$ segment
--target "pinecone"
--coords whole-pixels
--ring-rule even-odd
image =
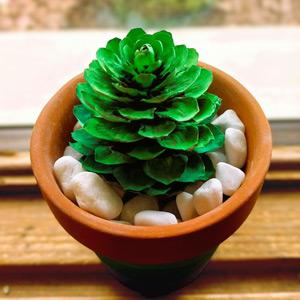
[[[92,61],[84,73],[85,82],[77,85],[77,95],[82,105],[74,106],[74,113],[82,128],[72,132],[72,137],[75,142],[69,144],[83,155],[81,161],[86,170],[98,173],[110,180],[117,181],[126,191],[139,192],[153,196],[168,195],[183,189],[187,185],[198,180],[206,180],[213,176],[215,170],[206,153],[222,147],[224,142],[224,135],[218,127],[210,124],[222,102],[216,95],[206,92],[212,81],[212,72],[197,65],[198,61],[198,54],[195,49],[180,45],[175,46],[171,34],[166,31],[160,31],[151,35],[139,28],[131,30],[124,39],[115,38],[109,41],[105,47],[97,50],[97,60]]]

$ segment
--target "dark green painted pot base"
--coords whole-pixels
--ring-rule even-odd
[[[113,260],[109,258],[96,253],[101,260],[108,268],[114,276],[122,283],[128,287],[139,292],[144,296],[149,297],[161,296],[162,295],[167,294],[184,286],[195,279],[200,273],[206,265],[214,253],[216,249],[215,247],[199,256],[192,259],[169,264],[153,265],[141,265],[129,264]]]

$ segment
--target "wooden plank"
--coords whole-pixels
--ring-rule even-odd
[[[10,186],[33,186],[37,184],[35,177],[32,175],[18,175],[14,176],[0,176],[0,187],[3,186],[3,187]]]
[[[224,266],[212,261],[208,266],[203,274],[194,282],[183,289],[176,292],[173,296],[179,297],[202,297],[205,299],[210,295],[229,297],[224,299],[230,299],[229,295],[253,296],[258,300],[257,294],[264,296],[279,294],[299,295],[300,291],[298,269],[292,268],[288,266],[278,268],[272,266],[268,269],[264,269],[264,263],[260,263],[260,268],[258,272],[249,271],[245,267],[242,271],[233,264],[229,269],[228,265]],[[38,266],[36,272],[27,272],[25,271],[13,274],[4,274],[0,276],[0,285],[8,286],[9,294],[10,297],[25,297],[60,296],[69,297],[74,296],[88,297],[101,297],[101,299],[117,299],[125,297],[135,298],[136,294],[115,281],[105,269],[101,267],[98,271],[89,272],[85,272],[83,267],[83,272],[70,272],[67,266],[64,271],[53,273],[46,273],[40,272]]]
[[[222,244],[216,254],[215,258],[224,260],[229,259],[236,260],[249,259],[292,258],[300,258],[300,192],[283,192],[261,194],[253,210],[248,218],[238,231]]]
[[[24,265],[75,265],[98,264],[97,256],[69,236],[57,222],[46,205],[38,196],[27,197],[1,197],[0,204],[0,266]],[[240,260],[286,258],[300,258],[300,191],[291,193],[266,193],[261,195],[253,211],[247,220],[237,232],[219,247],[214,259],[219,260]]]
[[[270,170],[267,174],[265,179],[268,181],[297,181],[298,183],[298,187],[300,187],[300,170]]]
[[[259,265],[260,269],[255,271],[248,271],[246,266],[242,271],[236,264],[228,265],[223,265],[213,260],[207,267],[204,273],[196,280],[184,288],[162,299],[263,299],[296,299],[300,295],[299,274],[299,269],[293,268],[288,265],[282,267],[272,266],[266,269],[263,262]],[[66,266],[64,271],[49,273],[40,272],[38,266],[35,272],[20,271],[19,273],[0,274],[0,286],[6,287],[6,297],[16,299],[24,297],[28,299],[35,297],[65,297],[66,300],[75,297],[81,299],[141,299],[136,293],[128,289],[112,278],[105,268],[101,267],[97,270],[89,272],[85,272],[82,266],[83,272],[70,272]],[[247,264],[251,267],[251,261]]]
[[[273,164],[280,163],[299,163],[300,161],[300,146],[275,146],[277,147],[273,147],[272,154],[272,162]]]
[[[29,149],[30,145],[30,139],[32,130],[32,126],[24,125],[23,123],[23,126],[1,126],[0,124],[0,152],[9,154],[10,152],[11,154],[15,151],[19,151],[24,152]],[[19,116],[15,116],[15,119],[18,119]],[[0,115],[4,112],[2,111],[1,110]]]
[[[282,145],[286,146],[289,145],[299,146],[300,136],[300,128],[299,115],[293,119],[281,119],[283,120],[277,119],[269,120],[269,122],[272,132],[272,138],[273,146],[277,146]]]
[[[31,166],[30,160],[30,156],[28,151],[21,151],[19,152],[0,152],[0,172],[17,170],[20,171],[26,170],[30,170]]]

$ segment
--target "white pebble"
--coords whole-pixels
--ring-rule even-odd
[[[121,198],[124,196],[125,192],[122,187],[121,187],[119,183],[115,182],[111,182],[109,181],[108,183],[116,192]]]
[[[122,200],[112,187],[111,187],[99,176],[95,173],[91,172],[83,172],[76,175],[72,180],[72,186],[78,205],[83,209],[98,216],[108,220],[114,219],[120,215],[123,205]]]
[[[227,159],[224,152],[219,150],[212,152],[208,152],[207,154],[208,156],[211,160],[213,164],[214,168],[216,168],[216,165],[220,162],[227,162]]]
[[[145,210],[136,214],[134,218],[134,224],[140,226],[153,226],[168,225],[177,224],[178,222],[175,216],[172,213],[161,211]]]
[[[67,146],[64,151],[64,154],[62,155],[67,156],[71,156],[77,160],[79,160],[83,155],[75,150],[70,146]]]
[[[228,128],[225,132],[225,149],[226,155],[228,159],[228,163],[238,168],[242,168],[244,165],[246,160],[247,154],[247,145],[246,138],[243,132],[237,129],[232,128]]]
[[[177,219],[181,218],[179,211],[177,207],[176,200],[172,200],[170,201],[163,207],[162,211],[170,212],[171,213],[175,215]]]
[[[120,220],[126,221],[132,224],[134,223],[134,218],[137,213],[141,211],[147,210],[151,210],[154,211],[159,210],[158,204],[156,198],[145,195],[137,195],[124,204],[120,217]]]
[[[235,111],[230,109],[229,109],[212,121],[212,124],[221,126],[221,127],[224,131],[228,128],[233,128],[241,130],[243,133],[245,130],[245,129],[244,125],[237,115]]]
[[[217,164],[216,173],[216,178],[220,180],[221,184],[222,184],[223,192],[225,195],[230,196],[239,188],[243,181],[245,177],[245,175],[243,171],[231,165],[226,163],[221,162]]]
[[[73,131],[77,130],[81,128],[82,128],[82,127],[78,121],[74,126]]]
[[[203,183],[203,181],[197,181],[193,183],[188,185],[188,187],[187,185],[184,191],[188,193],[193,194]]]
[[[71,182],[74,176],[81,172],[84,172],[84,169],[82,167],[80,162],[74,158],[70,156],[64,156],[60,158],[54,163],[54,164],[53,168],[55,176],[65,196],[72,200],[73,201],[75,201],[75,197],[72,189]]]
[[[181,216],[182,220],[185,221],[194,218],[198,216],[197,212],[194,206],[193,199],[193,195],[186,192],[182,192],[177,195],[176,200],[177,206]]]
[[[214,178],[207,180],[194,194],[193,197],[193,203],[196,210],[199,215],[202,215],[208,212],[216,207],[222,203],[223,197],[222,187],[221,183],[218,179]]]

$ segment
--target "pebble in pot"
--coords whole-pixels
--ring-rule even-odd
[[[219,150],[218,151],[210,152],[207,153],[207,155],[211,160],[213,164],[214,168],[216,168],[216,165],[220,162],[227,162],[227,159],[224,152]]]
[[[109,181],[108,183],[116,192],[121,198],[124,196],[125,192],[122,187],[121,187],[119,183],[115,182],[113,182]]]
[[[197,181],[193,183],[188,185],[185,189],[184,191],[188,193],[193,194],[203,183],[203,181]]]
[[[228,128],[225,132],[225,149],[226,155],[228,159],[228,163],[238,168],[242,168],[244,165],[246,160],[247,154],[247,145],[246,138],[243,132],[237,129],[232,128]]]
[[[132,224],[134,223],[134,218],[137,213],[141,211],[147,210],[151,210],[154,211],[159,210],[159,207],[156,199],[153,197],[148,196],[144,195],[138,195],[129,200],[123,207],[120,217],[120,221],[121,220],[128,222]]]
[[[230,196],[239,188],[243,181],[245,177],[245,175],[243,171],[231,165],[226,163],[221,162],[217,164],[216,171],[216,178],[221,182],[223,190],[223,194]]]
[[[172,213],[161,211],[145,210],[136,214],[134,218],[134,224],[140,226],[153,226],[168,225],[177,224],[178,222],[175,216]]]
[[[82,156],[82,154],[73,149],[71,146],[67,146],[64,151],[64,154],[62,155],[66,156],[70,156],[76,159],[77,160],[79,160]]]
[[[176,197],[176,203],[182,219],[184,221],[194,218],[198,216],[197,212],[194,206],[193,199],[193,195],[186,192],[180,192]]]
[[[109,220],[114,219],[120,215],[123,205],[122,199],[120,197],[111,186],[108,185],[100,176],[95,173],[89,172],[83,172],[78,174],[73,178],[71,183],[78,205],[83,209],[105,219]]]
[[[222,187],[221,183],[218,179],[214,178],[207,180],[194,194],[193,197],[193,203],[196,210],[199,215],[202,215],[208,212],[216,207],[222,203],[223,197]]]
[[[64,156],[55,161],[53,169],[55,176],[65,196],[72,200],[73,201],[75,201],[75,196],[71,185],[71,181],[74,176],[81,172],[84,172],[84,169],[82,167],[80,162],[74,158],[70,156]]]
[[[212,121],[212,124],[221,126],[221,127],[224,131],[228,128],[234,128],[242,131],[243,133],[245,130],[245,129],[244,125],[237,115],[235,111],[231,109],[227,109],[223,114],[219,115],[216,119]]]
[[[176,200],[172,200],[170,201],[164,206],[162,210],[168,212],[169,212],[175,215],[177,219],[180,219],[181,218],[176,202]]]
[[[79,122],[75,122],[77,123],[74,125],[73,131],[77,130],[81,128],[82,128],[82,127]]]

